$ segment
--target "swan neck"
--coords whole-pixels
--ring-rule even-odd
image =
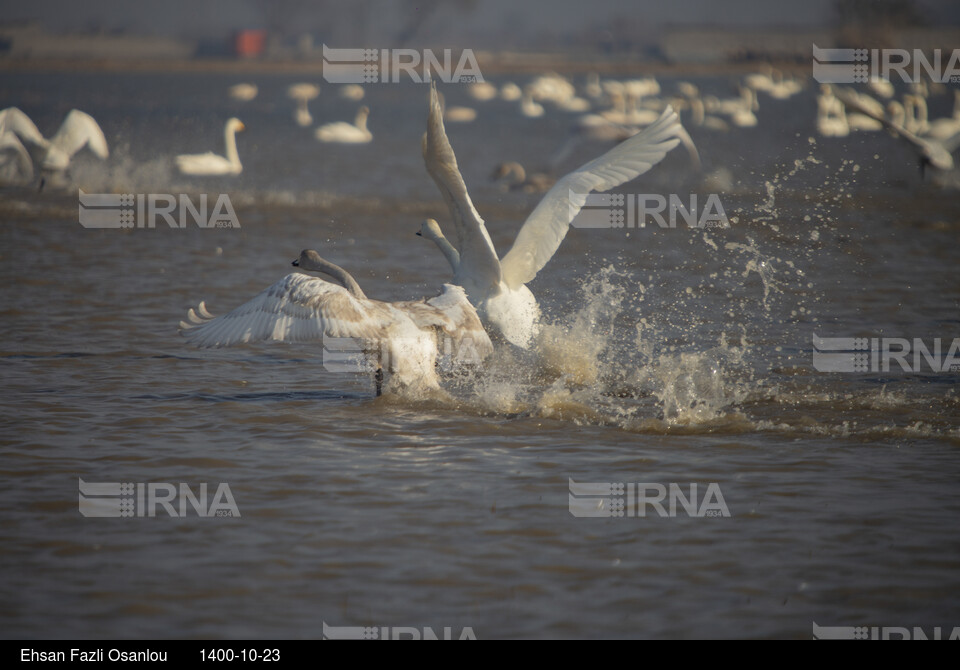
[[[355,123],[356,127],[365,132],[367,131],[367,113],[363,111],[359,111],[356,116]]]
[[[922,96],[918,96],[915,103],[915,115],[918,126],[922,126],[928,122],[928,109],[925,98]]]
[[[701,126],[705,120],[705,110],[703,101],[698,96],[691,101],[691,114],[694,125]]]
[[[354,296],[366,300],[366,296],[356,281],[345,269],[326,260],[322,260],[321,262],[312,264],[310,269],[327,274],[335,279]]]
[[[437,245],[448,261],[455,274],[458,271],[460,266],[460,254],[453,246],[445,236],[441,235],[439,236],[431,236],[431,238]]]
[[[241,165],[238,153],[236,141],[236,129],[229,125],[225,131],[226,157],[234,167],[240,167]]]

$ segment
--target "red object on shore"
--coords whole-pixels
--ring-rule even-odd
[[[265,31],[261,30],[241,30],[236,33],[234,45],[237,57],[247,58],[259,56],[263,53],[265,42]]]

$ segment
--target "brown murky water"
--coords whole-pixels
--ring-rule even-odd
[[[1,626],[5,637],[320,637],[325,625],[471,629],[477,637],[811,637],[813,626],[960,626],[960,398],[956,371],[818,372],[813,365],[813,336],[942,340],[941,358],[960,334],[960,206],[955,192],[921,181],[908,151],[886,134],[815,140],[813,90],[784,103],[760,96],[759,127],[720,134],[692,129],[711,180],[692,174],[681,149],[620,193],[719,194],[731,228],[574,229],[531,287],[551,321],[535,353],[500,350],[474,377],[448,381],[449,400],[374,396],[370,378],[324,370],[319,346],[264,345],[194,351],[177,335],[177,322],[202,299],[215,314],[231,309],[284,275],[301,248],[314,248],[352,272],[371,297],[403,300],[434,294],[450,274],[441,255],[414,234],[424,216],[448,217],[419,157],[427,90],[413,85],[384,85],[367,91],[373,143],[361,146],[321,145],[293,122],[284,76],[262,76],[257,100],[239,104],[225,95],[234,78],[217,75],[4,75],[0,76],[0,100],[24,109],[48,136],[71,106],[98,118],[114,150],[107,164],[81,157],[65,189],[6,188],[0,201],[3,490],[0,494]],[[552,109],[540,121],[520,117],[513,102],[474,103],[452,86],[447,101],[478,106],[478,121],[448,128],[469,186],[502,254],[539,195],[501,192],[488,175],[502,159],[540,166],[563,145],[574,118]],[[92,192],[230,195],[240,229],[84,229],[78,222],[76,187]],[[194,492],[226,482],[240,518],[200,517],[192,506],[174,518],[160,505],[153,518],[85,518],[78,509],[78,481],[185,484]],[[642,505],[645,516],[574,517],[571,482],[674,486],[704,502],[713,483],[728,515]],[[222,122],[235,114],[249,127],[238,143],[245,170],[238,178],[187,179],[173,172],[173,155],[221,148]],[[326,87],[312,109],[317,122],[351,118],[355,107]],[[600,155],[610,145],[586,142],[575,149],[563,167]],[[704,91],[733,96],[731,81],[697,79]],[[931,102],[933,116],[949,113],[947,94]]]

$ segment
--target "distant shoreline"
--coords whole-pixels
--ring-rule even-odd
[[[567,55],[538,53],[534,54],[499,54],[487,56],[478,54],[478,66],[485,76],[536,74],[555,72],[566,75],[581,75],[593,72],[605,75],[669,75],[683,76],[736,75],[756,71],[765,61],[722,62],[714,63],[671,63],[637,60],[635,56],[574,58]],[[220,59],[167,59],[145,60],[101,59],[78,60],[74,59],[24,59],[0,58],[0,73],[29,72],[99,72],[216,73],[244,75],[263,74],[290,74],[322,76],[323,60],[307,61],[287,61]],[[776,67],[792,74],[807,74],[810,70],[810,63],[786,62],[772,62]]]

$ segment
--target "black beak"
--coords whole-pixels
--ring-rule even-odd
[[[422,233],[419,231],[418,230],[415,234],[418,236],[422,236]]]
[[[297,259],[292,262],[292,266],[297,267],[299,267],[299,260]]]

